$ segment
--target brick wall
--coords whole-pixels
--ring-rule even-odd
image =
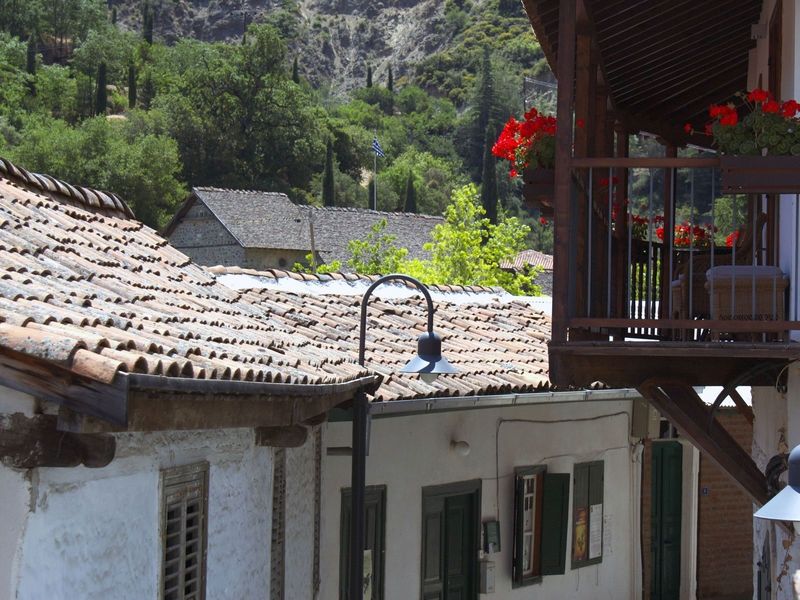
[[[731,600],[749,600],[753,595],[752,579],[753,575],[752,541],[753,537],[752,503],[731,479],[707,458],[701,454],[699,487],[698,544],[698,599]],[[718,414],[718,420],[745,450],[750,450],[752,443],[752,425],[734,409],[721,409]]]

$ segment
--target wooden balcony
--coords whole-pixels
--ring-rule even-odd
[[[557,385],[584,386],[599,380],[609,385],[637,387],[654,376],[669,376],[694,385],[726,385],[739,380],[754,385],[771,385],[786,362],[800,357],[800,345],[792,341],[792,332],[800,329],[788,303],[793,276],[781,270],[781,250],[779,230],[797,240],[798,228],[795,211],[785,202],[783,216],[778,195],[739,193],[724,186],[717,157],[703,158],[572,158],[570,197],[554,199],[557,215],[560,203],[569,202],[569,243],[565,253],[558,246],[555,258],[556,288],[562,311],[554,316],[554,334],[550,349],[551,378]],[[782,219],[792,221],[792,227],[778,226]]]

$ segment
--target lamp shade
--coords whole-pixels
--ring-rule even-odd
[[[787,521],[800,521],[800,446],[796,446],[789,455],[788,464],[788,485],[771,499],[754,514],[756,518]]]
[[[459,372],[447,359],[442,356],[441,349],[441,338],[434,332],[421,334],[418,339],[418,350],[417,355],[406,365],[399,371],[403,373],[433,374],[435,375],[453,373]]]

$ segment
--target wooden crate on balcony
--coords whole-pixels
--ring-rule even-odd
[[[719,158],[722,180],[722,191],[726,193],[800,193],[800,156],[736,156],[724,155]]]
[[[710,315],[712,320],[746,320],[767,321],[772,320],[785,321],[785,292],[788,286],[788,279],[778,267],[770,266],[726,265],[707,270],[705,287],[710,296]],[[713,340],[718,340],[721,332],[716,330],[712,335]],[[783,339],[788,341],[789,337],[788,332],[782,332]]]

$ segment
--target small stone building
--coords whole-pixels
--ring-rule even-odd
[[[259,269],[272,268],[290,268],[296,263],[307,263],[306,256],[313,253],[319,262],[341,261],[343,265],[350,256],[348,241],[366,238],[374,224],[384,218],[387,222],[385,233],[396,236],[396,245],[409,249],[410,258],[425,258],[423,245],[430,240],[430,233],[434,226],[443,222],[442,217],[404,213],[394,213],[343,207],[319,207],[295,204],[284,193],[206,188],[195,188],[163,232],[171,244],[202,265],[236,266]]]

